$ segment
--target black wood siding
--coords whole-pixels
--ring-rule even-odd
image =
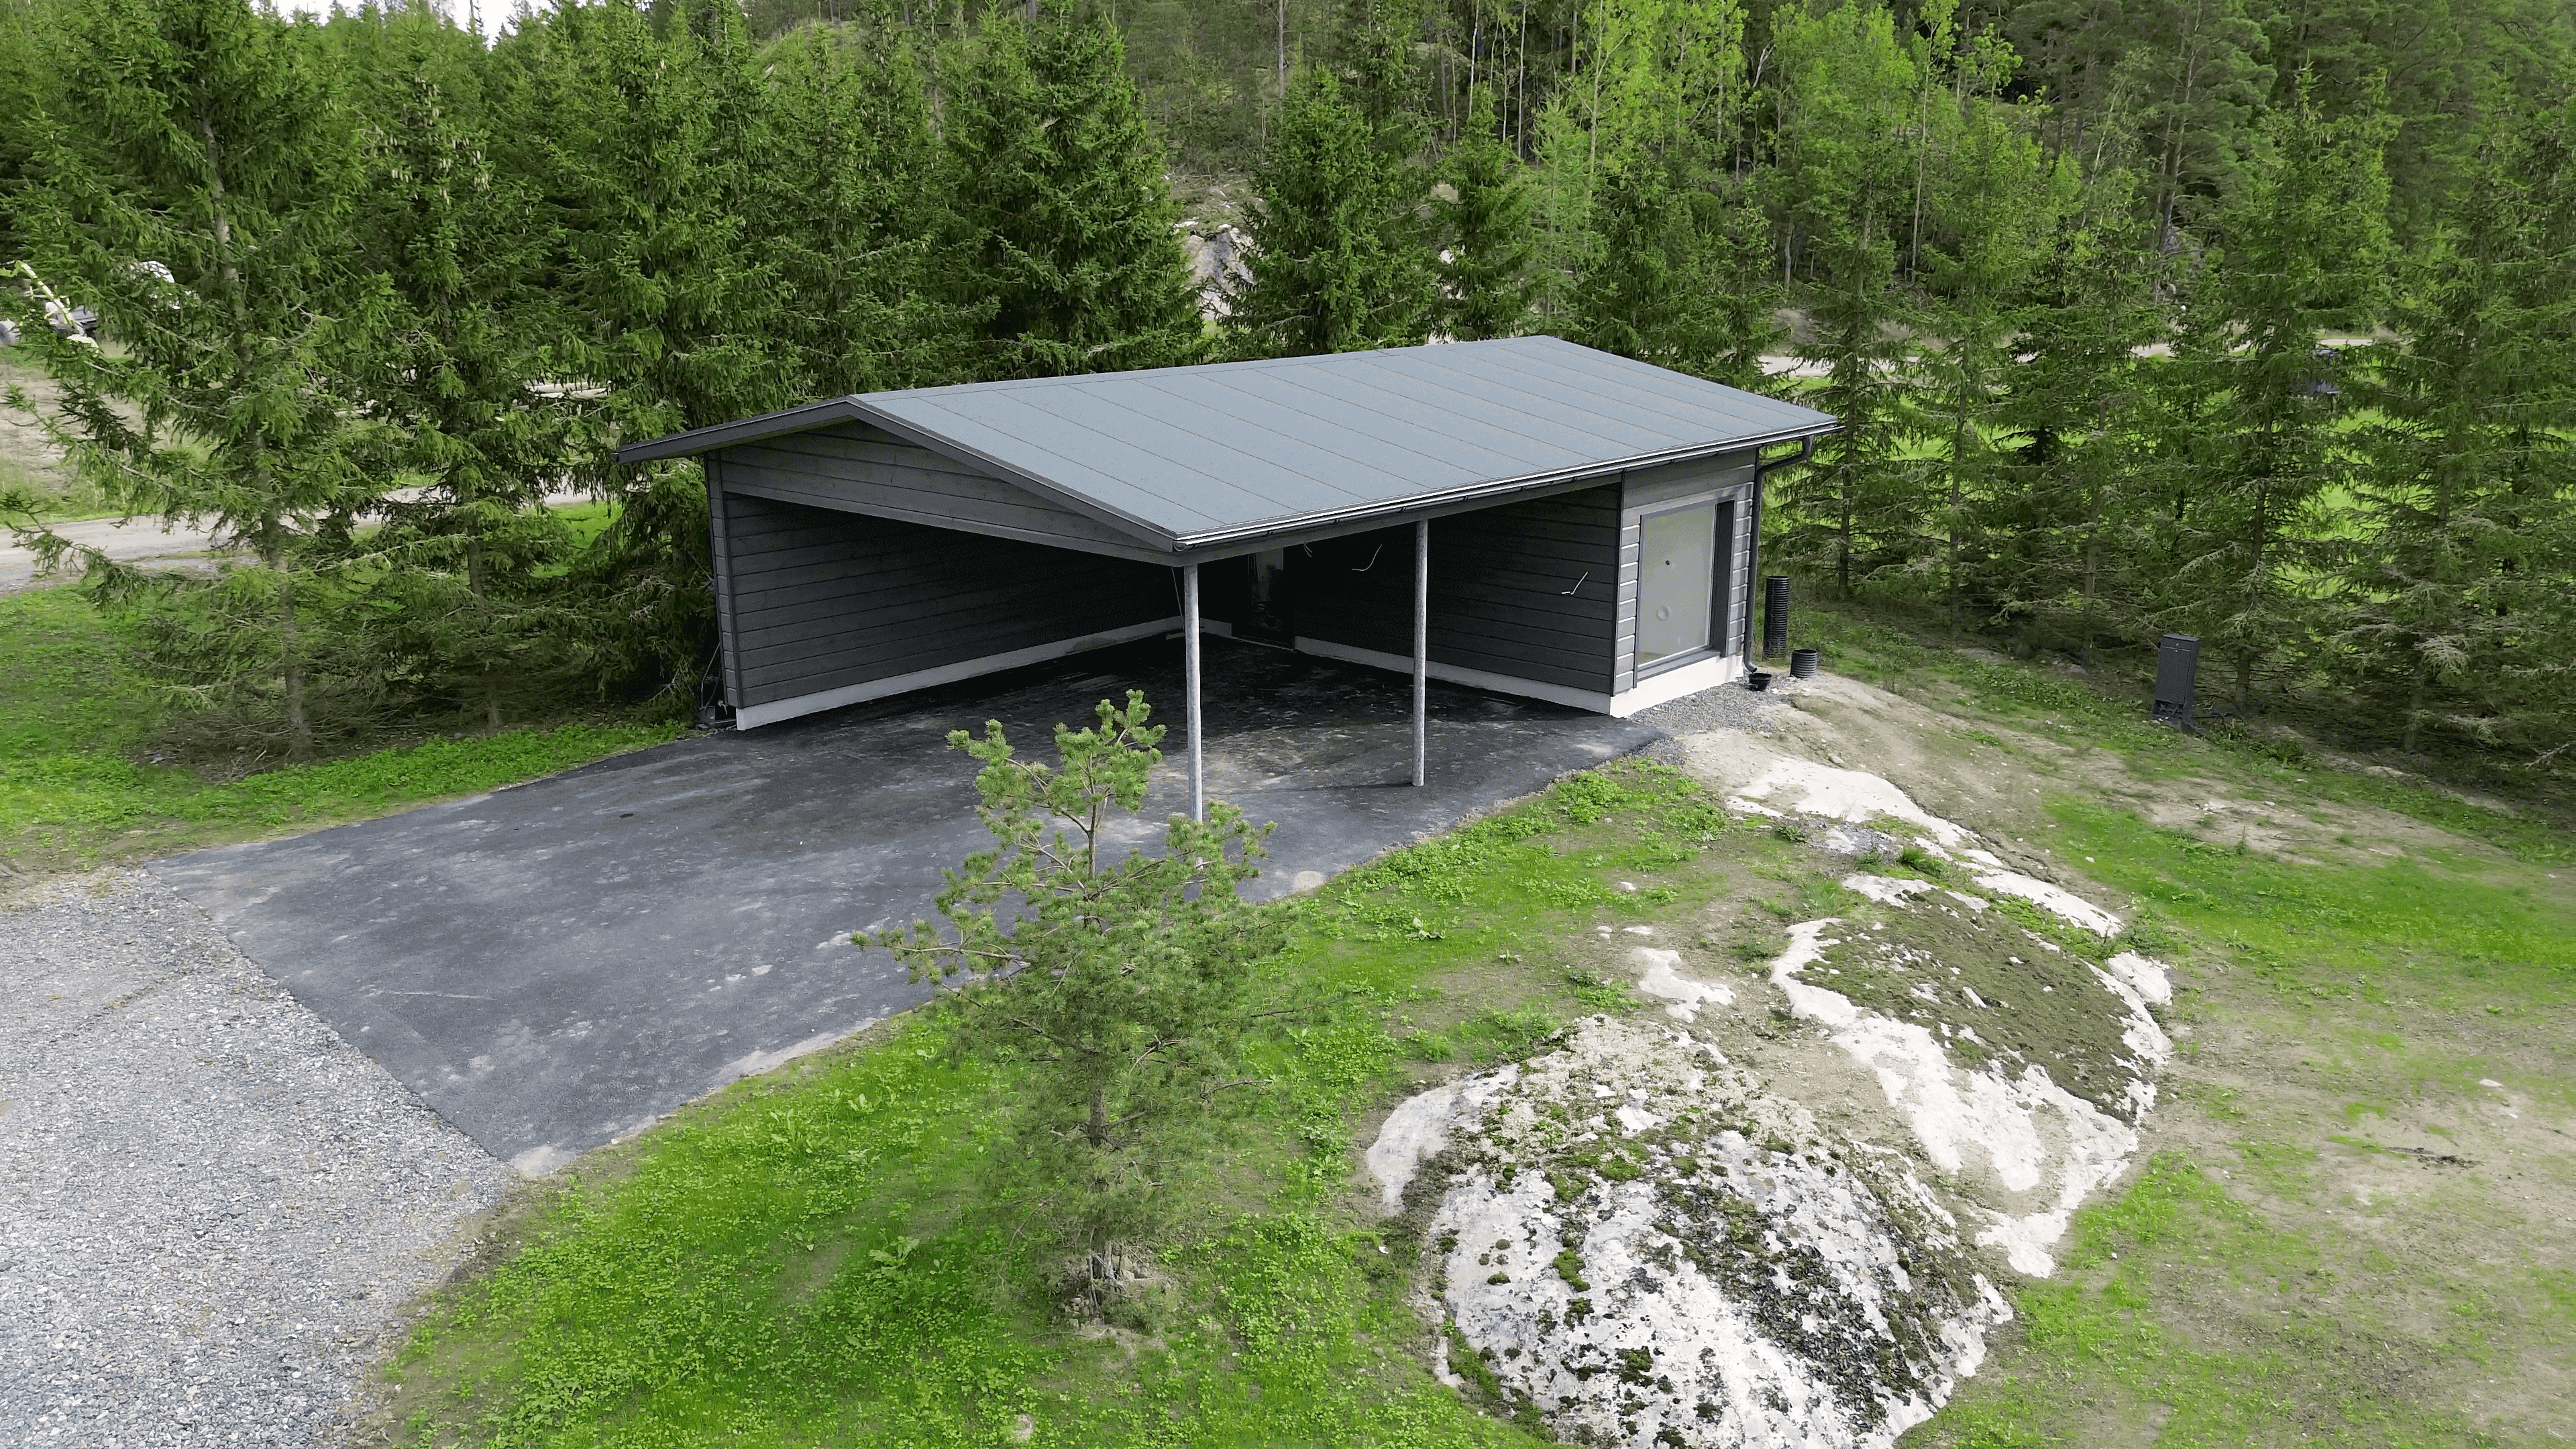
[[[1174,575],[1168,567],[900,521],[809,507],[728,491],[723,539],[731,597],[727,674],[736,707],[763,704],[1122,628],[1178,614]],[[731,484],[734,464],[727,458],[723,477]]]
[[[1586,691],[1610,693],[1615,675],[1621,490],[1609,486],[1436,519],[1431,525],[1429,653],[1436,662]],[[1408,525],[1288,549],[1297,634],[1334,643],[1410,656],[1414,530]]]

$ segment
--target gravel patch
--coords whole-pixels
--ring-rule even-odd
[[[1633,718],[1674,738],[1724,728],[1756,734],[1775,734],[1792,705],[1788,702],[1796,687],[1783,670],[1776,673],[1768,691],[1754,692],[1739,682],[1721,685],[1641,710]],[[1670,740],[1647,747],[1647,755],[1667,763],[1676,763],[1657,751]]]
[[[41,887],[0,923],[0,1166],[0,1442],[26,1446],[311,1445],[343,1442],[362,1372],[389,1344],[405,1302],[453,1268],[469,1217],[501,1200],[510,1173],[245,960],[200,911],[146,873],[117,872]]]

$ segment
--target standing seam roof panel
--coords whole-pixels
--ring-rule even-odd
[[[1518,440],[1523,446],[1504,456],[1514,474],[1533,472],[1634,452],[1633,440],[1596,426],[1583,428],[1562,420],[1571,411],[1533,394],[1514,393],[1502,398],[1464,391],[1448,380],[1389,368],[1376,377],[1318,377],[1308,381],[1319,391],[1331,389],[1363,395],[1343,400],[1379,412],[1390,398],[1416,404],[1416,410],[1435,408],[1466,426]],[[1687,440],[1680,434],[1665,434],[1661,446]]]
[[[1751,420],[1745,414],[1674,398],[1637,395],[1638,390],[1603,385],[1598,377],[1548,366],[1541,358],[1468,358],[1456,370],[1462,378],[1493,391],[1546,399],[1548,403],[1596,420],[1596,426],[1629,430],[1628,440],[1636,451],[1649,451],[1656,447],[1741,429]]]
[[[1167,465],[1161,478],[1130,478],[1132,485],[1161,497],[1174,498],[1174,483],[1203,479],[1225,491],[1240,509],[1270,508],[1281,498],[1301,499],[1308,508],[1328,508],[1359,500],[1363,495],[1335,487],[1313,474],[1190,429],[1149,409],[1151,389],[1130,387],[1113,392],[1104,388],[1025,393],[1014,401],[1048,414],[1066,425],[1151,454]]]
[[[1282,428],[1276,416],[1259,416],[1246,407],[1244,397],[1214,378],[1169,375],[1131,381],[1140,407],[1151,407],[1158,416],[1172,414],[1195,418],[1202,427],[1219,421],[1231,435],[1219,445],[1246,454],[1256,447],[1272,454],[1280,467],[1306,480],[1318,507],[1348,506],[1382,496],[1387,488],[1404,486],[1407,479],[1381,462],[1366,459],[1331,425]],[[1265,499],[1263,506],[1275,508],[1296,493],[1284,492]]]
[[[1224,520],[1179,501],[1166,499],[1102,468],[1135,462],[1134,457],[1078,457],[1041,439],[1048,436],[1060,442],[1066,433],[1044,414],[1010,399],[988,398],[988,406],[1015,406],[1043,421],[1045,425],[1011,428],[939,402],[916,400],[907,408],[883,407],[884,412],[1042,479],[1151,530],[1177,534],[1222,525]],[[1112,440],[1091,435],[1103,454],[1132,452]]]
[[[1228,418],[1282,436],[1303,436],[1315,447],[1383,476],[1400,490],[1415,491],[1460,486],[1498,473],[1511,460],[1478,442],[1425,427],[1418,423],[1355,409],[1304,386],[1304,380],[1272,381],[1266,394],[1246,391],[1223,379],[1208,379],[1205,392],[1194,390],[1208,407]],[[1373,489],[1362,496],[1367,502],[1399,495]]]
[[[1625,359],[1611,359],[1623,365],[1620,388],[1660,395],[1673,406],[1650,414],[1674,424],[1685,424],[1694,432],[1706,427],[1759,427],[1766,431],[1796,427],[1820,416],[1812,410],[1731,388],[1722,408],[1701,389],[1721,386]],[[1497,383],[1509,377],[1527,385],[1540,379],[1569,393],[1591,399],[1600,407],[1645,410],[1631,398],[1609,389],[1600,369],[1577,370],[1539,352],[1528,354],[1487,354],[1458,359],[1461,370]]]

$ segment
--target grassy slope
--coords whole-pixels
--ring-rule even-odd
[[[139,762],[134,756],[151,729],[152,696],[120,661],[117,629],[71,589],[41,589],[0,597],[0,777],[0,865],[21,873],[144,858],[209,844],[313,828],[518,782],[674,736],[676,725],[649,723],[578,724],[443,740],[212,783],[181,767]]]
[[[486,1272],[445,1293],[388,1371],[388,1426],[408,1443],[1001,1443],[1025,1413],[1037,1444],[1527,1443],[1430,1379],[1408,1294],[1415,1247],[1378,1227],[1354,1197],[1354,1142],[1441,1059],[1509,1054],[1567,1015],[1630,1004],[1587,968],[1596,921],[1705,922],[1740,904],[1741,940],[1698,939],[1702,951],[1755,957],[1776,919],[1833,908],[1830,865],[1754,830],[1716,828],[1706,800],[1662,774],[1622,768],[1339,881],[1299,913],[1281,990],[1340,1000],[1274,1044],[1275,1089],[1211,1131],[1206,1167],[1181,1182],[1159,1277],[1110,1333],[1069,1333],[1047,1306],[1051,1262],[1031,1242],[1051,1191],[996,1164],[1011,1086],[946,1060],[934,1021],[914,1020],[726,1092],[634,1142],[596,1155],[495,1229]],[[1943,689],[1977,722],[1961,749],[2044,736],[2119,750],[2134,780],[2190,775],[2295,806],[2362,803],[2474,829],[2495,844],[2309,865],[2238,854],[2226,841],[2146,826],[2116,793],[2069,786],[2047,801],[2059,846],[2147,908],[2144,936],[2183,966],[2177,1061],[2140,1170],[2119,1197],[2080,1214],[2065,1272],[2015,1291],[2022,1317],[1952,1408],[1908,1442],[1978,1446],[2069,1442],[2464,1444],[2516,1441],[2557,1422],[2576,1289],[2551,1212],[2570,1197],[2564,1032],[2576,962],[2576,902],[2554,873],[2567,841],[2419,788],[2176,738],[2043,673],[1945,656],[1825,620],[1837,658],[1861,671]]]

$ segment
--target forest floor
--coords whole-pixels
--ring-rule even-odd
[[[720,1094],[522,1191],[475,1233],[473,1267],[425,1301],[408,1345],[381,1367],[361,1442],[518,1444],[624,1442],[1446,1444],[1539,1442],[1499,1404],[1437,1381],[1439,1337],[1414,1306],[1432,1254],[1384,1217],[1358,1155],[1394,1103],[1476,1065],[1525,1056],[1573,1017],[1641,1012],[1615,929],[1640,924],[1682,943],[1691,969],[1735,982],[1726,1051],[1783,1071],[1795,1062],[1761,974],[1789,922],[1846,907],[1840,859],[1714,811],[1726,736],[1698,736],[1593,774],[1280,904],[1292,933],[1278,988],[1307,1009],[1262,1051],[1269,1089],[1205,1124],[1195,1167],[1170,1179],[1165,1230],[1138,1253],[1149,1272],[1103,1321],[1064,1312],[1065,1258],[1042,1228],[1065,1188],[1018,1173],[1006,1153],[1017,1084],[945,1053],[937,1017],[920,1012]],[[2298,749],[2175,735],[2059,673],[1940,648],[1811,610],[1808,626],[1842,675],[1805,693],[1781,747],[1888,776],[1932,811],[1980,830],[2014,869],[2075,887],[2129,919],[2129,939],[2174,966],[2173,1058],[2131,1172],[2079,1216],[2047,1280],[1994,1271],[2016,1309],[1978,1373],[1907,1444],[2506,1444],[2569,1437],[2576,1341],[2576,1074],[2576,841],[2544,817],[2487,808],[2410,778],[2337,767]]]

